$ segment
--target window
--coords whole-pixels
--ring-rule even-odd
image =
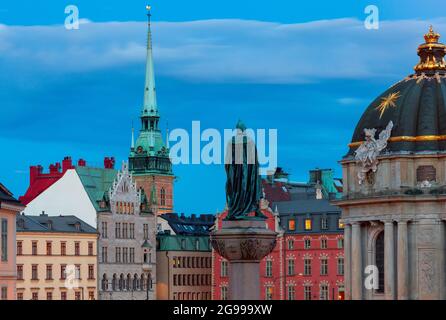
[[[195,250],[199,251],[200,249],[200,244],[199,239],[196,239],[195,242]]]
[[[67,265],[63,264],[61,266],[61,274],[60,278],[61,280],[65,280],[66,278],[66,266]]]
[[[311,239],[307,238],[305,239],[304,240],[304,248],[306,249],[310,249],[311,247]]]
[[[166,205],[166,193],[164,188],[161,188],[160,193],[160,203],[162,206]]]
[[[135,261],[135,249],[133,248],[128,249],[130,250],[130,254],[129,252],[130,257],[129,261],[130,263],[134,263]]]
[[[78,256],[80,255],[80,242],[75,242],[75,255]]]
[[[272,260],[266,260],[266,265],[265,272],[266,272],[265,276],[268,277],[272,277]]]
[[[328,275],[328,259],[324,257],[325,258],[321,258],[320,263],[320,274],[323,275]]]
[[[295,220],[296,219],[289,219],[288,222],[288,230],[290,231],[294,231],[296,229]]]
[[[61,255],[64,256],[66,255],[66,242],[61,242]]]
[[[328,218],[324,217],[322,217],[321,220],[321,229],[323,230],[327,230],[328,228]]]
[[[0,298],[1,298],[0,300],[7,300],[7,287],[2,287],[1,290],[1,294]]]
[[[148,240],[149,239],[148,224],[143,224],[143,232],[144,240]]]
[[[123,230],[122,232],[122,236],[124,239],[128,239],[128,223],[123,223],[122,226]]]
[[[305,219],[305,230],[312,230],[312,219],[308,218],[309,219]]]
[[[295,274],[295,260],[293,259],[288,259],[288,275],[292,276],[293,275]]]
[[[95,279],[94,272],[94,265],[90,265],[92,264],[88,265],[88,279],[90,280]]]
[[[23,280],[23,265],[17,265],[17,280]]]
[[[108,248],[106,247],[102,247],[101,252],[101,260],[103,263],[107,263],[108,261]]]
[[[95,296],[94,291],[89,291],[89,300],[95,300]]]
[[[38,292],[32,292],[32,300],[38,300]]]
[[[222,286],[221,289],[221,300],[227,300],[228,298],[228,287],[226,286]]]
[[[265,289],[265,299],[268,300],[272,300],[273,298],[273,287],[271,286],[266,286]]]
[[[117,247],[115,253],[116,254],[115,259],[116,262],[119,263],[121,262],[121,248],[119,247]]]
[[[53,279],[52,272],[52,266],[51,264],[47,264],[46,267],[46,280],[51,280]]]
[[[341,219],[338,219],[338,228],[340,229],[344,229],[344,224]]]
[[[38,266],[37,264],[33,264],[32,267],[32,275],[31,279],[34,280],[38,280]]]
[[[344,247],[344,239],[342,238],[338,238],[337,241],[337,248],[339,249],[343,249]]]
[[[108,226],[107,222],[103,222],[101,223],[102,229],[102,230],[101,234],[102,238],[108,238]]]
[[[8,259],[8,220],[4,218],[4,219],[1,220],[1,261],[7,261]]]
[[[185,239],[181,239],[181,249],[184,250],[186,249],[186,241]],[[189,267],[189,257],[188,260],[188,264],[187,262],[188,266],[186,267]]]
[[[22,241],[17,241],[17,255],[22,255],[23,253],[23,245]]]
[[[61,300],[67,300],[67,292],[66,291],[62,291],[61,294]]]
[[[88,254],[89,256],[93,256],[94,254],[93,246],[93,242],[88,242]]]
[[[32,255],[37,255],[37,241],[32,241]]]
[[[290,300],[295,300],[295,286],[293,285],[289,285],[287,289],[287,299]]]
[[[52,256],[52,243],[51,241],[47,241],[46,244],[46,255],[50,256],[51,254]]]
[[[327,249],[328,246],[327,243],[328,242],[326,238],[322,238],[321,241],[321,249]]]
[[[77,280],[81,280],[81,265],[77,264],[75,266],[75,272],[76,278]]]
[[[378,288],[376,291],[379,293],[383,293],[384,291],[384,276],[385,278],[384,269],[384,259],[385,261],[384,252],[384,232],[380,232],[376,239],[375,246],[375,265],[377,266],[379,279]]]
[[[115,226],[115,238],[120,239],[121,237],[121,223],[116,223]]]
[[[337,262],[337,274],[340,275],[344,275],[344,258],[342,257],[338,257]]]
[[[305,260],[304,258],[304,275],[311,275],[311,259],[306,258]]]
[[[309,285],[305,285],[304,288],[304,300],[312,300],[312,295],[311,286]]]
[[[81,292],[80,291],[76,291],[75,294],[75,300],[81,300]]]
[[[228,275],[228,261],[224,260],[222,261],[221,262],[221,277],[227,277]]]
[[[18,292],[17,295],[17,300],[23,300],[23,292]]]
[[[328,300],[328,285],[324,285],[326,284],[320,286],[320,300]]]
[[[53,300],[53,293],[50,291],[48,291],[46,295],[47,295],[47,300]]]
[[[135,239],[135,224],[133,223],[129,223],[129,227],[130,239]]]
[[[289,239],[287,243],[288,243],[288,250],[293,250],[294,248],[294,241],[293,239]]]
[[[128,263],[128,249],[129,248],[125,247],[121,249],[123,250],[122,251],[123,263]]]

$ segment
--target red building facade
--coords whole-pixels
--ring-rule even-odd
[[[331,195],[323,190],[325,186],[318,184],[311,183],[305,184],[297,184],[275,181],[271,183],[263,180],[265,198],[274,200],[271,203],[267,200],[262,200],[262,213],[268,217],[266,222],[268,227],[278,233],[277,244],[273,251],[260,262],[260,298],[266,300],[344,300],[344,275],[343,227],[340,221],[340,210],[329,202]],[[214,300],[223,300],[228,298],[229,286],[229,265],[227,261],[213,250],[212,296]],[[221,228],[221,223],[227,213],[225,212],[217,216],[217,227]]]

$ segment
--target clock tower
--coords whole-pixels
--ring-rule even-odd
[[[160,116],[157,104],[153,61],[152,52],[152,45],[150,17],[151,17],[150,6],[147,6],[148,26],[147,51],[144,94],[143,108],[140,116],[141,122],[141,128],[136,142],[132,139],[132,143],[129,158],[129,168],[132,173],[138,187],[142,187],[146,195],[150,196],[150,203],[156,207],[157,215],[173,211],[173,182],[174,178],[171,161],[169,157],[169,150],[163,141],[161,131],[159,127]]]

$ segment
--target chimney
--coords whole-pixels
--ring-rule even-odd
[[[81,167],[85,167],[86,165],[86,161],[83,159],[79,159],[78,162],[78,166]]]
[[[43,170],[42,166],[38,165],[36,166],[30,166],[30,184],[32,184],[42,172]]]
[[[62,164],[62,171],[63,173],[67,171],[68,169],[72,169],[73,168],[72,164],[72,160],[71,157],[67,156],[63,159]]]
[[[49,167],[50,174],[52,174],[59,173],[60,167],[60,163],[54,163],[56,164],[51,164]]]
[[[115,161],[114,157],[105,157],[104,160],[104,168],[107,169],[114,169]]]

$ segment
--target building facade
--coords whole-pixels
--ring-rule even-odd
[[[137,189],[136,184],[128,170],[128,165],[124,162],[121,171],[117,173],[115,180],[99,205],[98,216],[98,228],[100,235],[98,244],[99,254],[99,275],[100,279],[99,296],[101,300],[156,300],[156,251],[155,246],[156,238],[155,234],[156,222],[156,206],[149,206],[149,202],[142,189]]]
[[[16,253],[15,249],[16,235],[16,223],[15,225],[16,214],[25,208],[20,202],[16,200],[8,189],[0,183],[0,300],[14,300],[16,296]]]
[[[344,296],[344,285],[343,281],[344,267],[343,242],[343,227],[340,221],[340,209],[330,204],[330,199],[335,198],[340,187],[339,183],[335,182],[331,170],[310,170],[310,181],[306,183],[297,183],[289,182],[286,174],[279,169],[275,175],[268,177],[262,181],[265,199],[261,200],[262,212],[267,218],[266,223],[268,228],[278,233],[276,246],[273,251],[262,260],[260,264],[261,283],[260,288],[260,298],[266,300],[342,300]],[[213,300],[223,300],[228,298],[229,286],[229,263],[213,250]],[[221,227],[221,222],[226,213],[218,215],[217,221],[217,227]]]
[[[148,10],[148,30],[145,81],[143,106],[140,117],[141,123],[141,128],[136,142],[133,141],[133,131],[132,134],[132,143],[129,156],[129,169],[132,172],[138,187],[142,187],[147,194],[156,193],[159,201],[158,206],[158,214],[173,212],[173,186],[174,176],[172,172],[172,165],[169,156],[169,148],[163,141],[162,133],[160,127],[160,115],[157,103],[155,84],[155,80],[154,67],[152,53],[152,38],[150,20],[152,14]]]
[[[17,285],[16,294],[17,300],[97,300],[97,239],[98,235],[95,229],[81,220],[73,216],[55,216],[51,217],[45,214],[38,216],[31,216],[20,214],[16,218],[17,232],[16,250],[17,254]]]
[[[347,299],[446,299],[445,229],[446,223],[446,191],[444,187],[446,183],[446,146],[445,142],[446,128],[444,120],[446,115],[446,64],[444,59],[446,46],[439,42],[440,35],[431,28],[424,37],[425,41],[418,48],[419,62],[415,67],[415,72],[392,86],[370,104],[356,126],[348,152],[342,160],[344,186],[343,197],[337,203],[341,208],[345,226],[345,282]],[[373,276],[371,281],[365,282],[365,276]]]
[[[205,215],[186,217],[183,215],[179,216],[173,213],[160,215],[158,219],[167,222],[167,229],[162,230],[163,223],[159,223],[160,228],[157,237],[157,276],[158,280],[157,289],[157,295],[159,300],[211,300],[212,265],[211,250],[209,235],[209,228],[213,226],[214,222],[214,215]]]

